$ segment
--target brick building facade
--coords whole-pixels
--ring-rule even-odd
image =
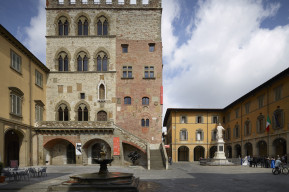
[[[161,2],[160,0],[150,0],[147,4],[143,4],[141,0],[131,1],[104,0],[96,1],[91,0],[85,1],[78,0],[74,1],[67,1],[47,0],[46,12],[47,16],[47,31],[46,35],[47,41],[46,63],[50,71],[47,81],[46,120],[35,125],[33,141],[35,147],[33,159],[33,164],[93,164],[95,158],[99,158],[99,152],[104,149],[107,153],[107,158],[114,157],[113,164],[130,164],[127,154],[135,150],[141,153],[140,165],[149,165],[149,151],[153,149],[159,149],[161,141],[162,121],[162,100],[161,96],[162,84]],[[81,147],[81,152],[76,150]]]

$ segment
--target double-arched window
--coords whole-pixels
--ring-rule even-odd
[[[78,21],[77,26],[78,24],[78,35],[88,35],[88,21],[86,17],[83,16],[79,18]]]
[[[77,71],[88,71],[88,58],[86,54],[87,53],[82,52],[78,54],[77,61]]]
[[[58,60],[58,71],[68,71],[68,57],[66,53],[65,52],[61,52],[59,55]]]
[[[68,108],[65,104],[61,104],[60,106],[59,104],[58,111],[58,121],[69,121],[69,112]]]
[[[149,119],[142,119],[141,122],[142,127],[149,127]]]
[[[66,17],[63,16],[59,18],[58,23],[58,35],[62,36],[63,35],[67,36],[69,32],[69,23]]]
[[[97,23],[97,35],[108,35],[108,22],[106,17],[102,16],[98,18]]]
[[[78,113],[78,121],[88,121],[88,109],[86,105],[84,104],[80,104],[78,108],[77,115]]]
[[[97,55],[97,71],[99,72],[108,71],[108,58],[106,53],[104,52],[99,52]]]

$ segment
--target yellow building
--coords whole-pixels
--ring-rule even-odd
[[[32,165],[32,140],[33,134],[32,129],[35,123],[35,122],[45,120],[44,109],[45,111],[46,93],[46,80],[49,69],[42,63],[10,33],[0,24],[0,59],[1,63],[0,68],[0,101],[1,105],[0,116],[0,161],[5,163],[6,166],[15,165],[23,166]]]
[[[196,161],[201,157],[208,158],[212,158],[216,150],[215,135],[216,137],[216,128],[219,122],[225,128],[224,137],[226,143],[225,150],[227,158],[236,158],[247,155],[254,156],[281,156],[287,154],[288,157],[289,139],[289,68],[253,90],[232,103],[223,109],[197,109],[171,108],[167,109],[163,125],[167,128],[167,134],[165,139],[165,143],[170,146],[169,154],[174,162],[181,161]],[[266,132],[266,123],[269,116],[271,124]]]

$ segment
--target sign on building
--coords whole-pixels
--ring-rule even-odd
[[[119,137],[114,137],[113,140],[113,155],[120,155],[120,144]]]
[[[82,152],[81,143],[76,143],[76,155],[82,155]]]

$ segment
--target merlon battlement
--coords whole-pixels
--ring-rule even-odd
[[[161,0],[46,0],[46,8],[161,8]]]

